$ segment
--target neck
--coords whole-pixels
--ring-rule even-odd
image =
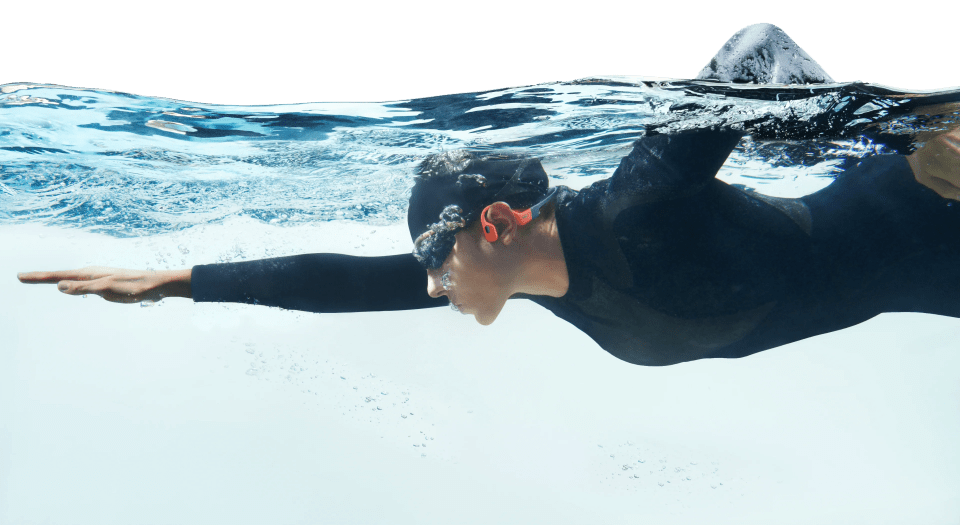
[[[520,256],[520,270],[516,285],[515,293],[560,297],[566,294],[569,287],[569,277],[560,239],[555,214],[529,225],[531,229],[523,240]]]

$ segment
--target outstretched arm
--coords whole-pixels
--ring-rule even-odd
[[[111,302],[130,303],[174,297],[192,298],[198,302],[234,302],[275,306],[290,309],[322,313],[406,310],[448,305],[445,298],[431,298],[426,291],[426,272],[411,254],[380,257],[359,257],[337,254],[308,254],[295,256],[227,264],[199,265],[191,269],[170,271],[143,271],[98,267],[90,267],[77,270],[25,273],[17,275],[21,282],[35,284],[58,284],[58,290],[70,295],[96,294]]]
[[[377,257],[362,257],[327,253],[323,254],[309,254],[237,263],[195,266],[193,270],[192,291],[194,301],[235,302],[273,306],[291,309],[323,313],[408,310],[448,305],[447,299],[430,297],[426,291],[427,272],[411,254]]]
[[[29,272],[18,274],[18,278],[21,282],[29,284],[57,284],[60,291],[69,295],[83,295],[92,294],[99,295],[108,301],[122,303],[135,303],[145,301],[156,301],[168,297],[191,298],[191,270],[155,271],[146,271],[128,270],[104,267],[87,267],[82,269],[61,271],[39,272]]]

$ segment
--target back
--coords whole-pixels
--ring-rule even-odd
[[[739,357],[856,324],[885,311],[915,311],[960,315],[952,299],[960,284],[955,277],[932,278],[926,270],[931,265],[951,266],[960,256],[960,242],[946,231],[960,231],[960,216],[950,203],[915,182],[903,156],[876,156],[845,172],[830,187],[801,199],[777,199],[739,190],[712,177],[736,142],[725,132],[705,131],[683,137],[644,137],[614,176],[578,192],[567,189],[561,196],[557,220],[570,277],[570,293],[559,299],[539,297],[533,299],[584,331],[615,357],[637,364],[660,366],[709,357]],[[692,155],[689,147],[700,143],[699,155]],[[643,140],[663,143],[641,148]]]

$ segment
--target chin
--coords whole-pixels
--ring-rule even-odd
[[[496,316],[489,317],[487,316],[482,316],[478,314],[474,314],[475,320],[480,324],[484,326],[488,326],[492,324],[495,320]]]
[[[491,325],[498,317],[503,307],[496,309],[496,311],[481,311],[471,312],[474,316],[476,321],[480,324],[486,326]]]

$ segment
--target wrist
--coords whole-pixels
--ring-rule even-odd
[[[159,288],[162,297],[175,297],[192,298],[191,287],[192,269],[185,269],[181,270],[170,270],[159,272],[160,283]]]

